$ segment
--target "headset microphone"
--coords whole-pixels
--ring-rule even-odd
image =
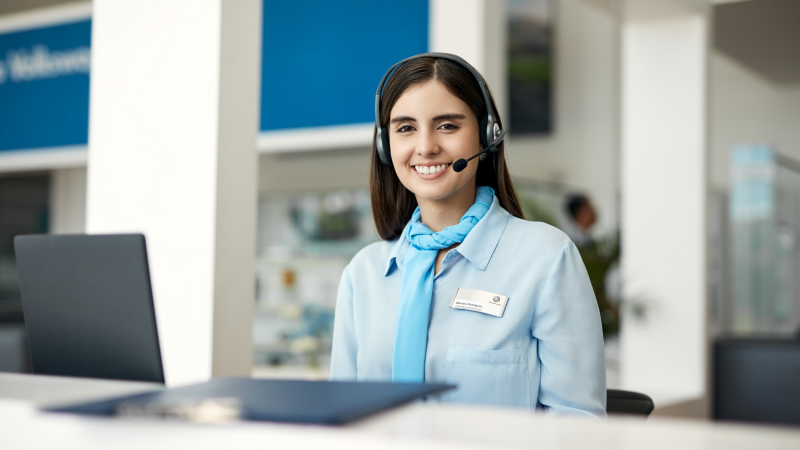
[[[505,130],[500,130],[495,139],[495,140],[490,143],[488,147],[484,149],[480,152],[467,159],[460,159],[453,163],[453,168],[454,172],[460,172],[467,167],[468,162],[473,159],[480,156],[482,161],[485,154],[488,152],[494,153],[497,152],[497,146],[503,141],[505,134]]]

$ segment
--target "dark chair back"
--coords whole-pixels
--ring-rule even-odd
[[[652,400],[649,396],[636,392],[611,389],[607,389],[607,405],[606,409],[608,414],[621,414],[636,415],[646,417],[654,410],[654,404]]]

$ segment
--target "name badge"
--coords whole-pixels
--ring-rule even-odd
[[[502,317],[509,297],[485,291],[475,289],[457,288],[450,304],[450,308],[480,312],[498,317]]]

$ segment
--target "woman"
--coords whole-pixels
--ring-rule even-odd
[[[541,223],[525,221],[507,171],[498,112],[481,76],[461,58],[446,54],[422,54],[400,62],[383,77],[376,100],[376,135],[373,147],[370,175],[373,216],[382,241],[360,250],[343,272],[336,305],[331,372],[333,380],[440,382],[459,386],[432,400],[537,408],[556,412],[605,417],[605,372],[603,342],[598,309],[586,271],[574,245],[561,231]],[[487,148],[487,152],[465,164],[464,160]]]

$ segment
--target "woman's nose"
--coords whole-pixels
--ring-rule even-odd
[[[418,133],[419,139],[416,150],[419,155],[424,156],[435,154],[439,152],[439,147],[435,132],[432,130]]]

